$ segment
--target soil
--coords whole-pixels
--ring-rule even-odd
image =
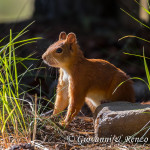
[[[46,125],[44,129],[41,129],[37,136],[38,140],[35,142],[39,143],[49,149],[68,150],[88,149],[93,150],[133,150],[137,149],[141,150],[146,149],[150,149],[150,147],[148,144],[140,143],[124,143],[123,141],[119,142],[115,142],[115,141],[111,139],[111,140],[99,138],[99,139],[94,137],[94,131],[93,122],[93,118],[91,117],[87,117],[83,116],[83,117],[78,116],[73,120],[67,128],[64,128],[60,129],[58,125],[58,128],[57,128],[51,125]]]

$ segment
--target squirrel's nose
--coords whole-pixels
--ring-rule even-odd
[[[46,59],[46,55],[42,55],[42,59],[45,60]]]

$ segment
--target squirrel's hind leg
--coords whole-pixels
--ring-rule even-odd
[[[85,101],[88,106],[92,112],[93,114],[95,112],[96,106],[93,105],[91,101],[87,98],[86,97]]]

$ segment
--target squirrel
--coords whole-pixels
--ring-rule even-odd
[[[57,88],[57,92],[56,99],[54,107],[53,115],[59,114],[61,112],[67,107],[68,107],[67,113],[64,120],[61,121],[61,125],[68,126],[69,124],[78,113],[81,109],[85,101],[93,113],[97,107],[104,101],[107,102],[122,101],[135,102],[135,95],[133,87],[133,83],[128,75],[120,69],[115,66],[109,62],[105,60],[101,59],[89,59],[85,58],[77,42],[76,35],[72,32],[67,35],[65,32],[61,32],[59,36],[59,40],[50,46],[42,56],[42,58],[47,65],[54,67],[59,68],[59,76]],[[125,82],[121,86],[117,87],[121,82]]]

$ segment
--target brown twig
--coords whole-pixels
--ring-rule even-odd
[[[33,142],[34,142],[36,135],[37,123],[37,119],[36,121],[37,117],[37,94],[35,94],[35,118],[34,122],[33,135]]]

